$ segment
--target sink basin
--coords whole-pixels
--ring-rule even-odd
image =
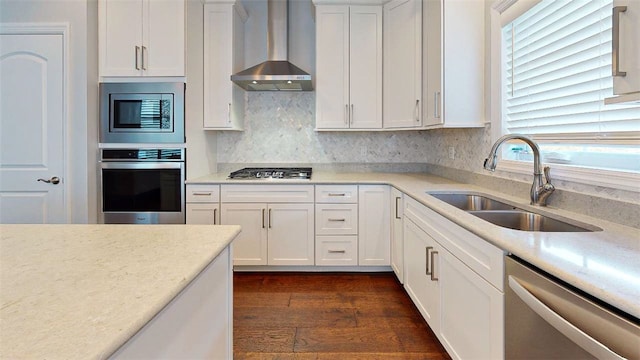
[[[600,230],[593,228],[588,228],[572,224],[545,216],[543,215],[522,210],[496,210],[494,211],[469,211],[469,213],[491,223],[499,226],[522,231],[553,232],[590,232]]]
[[[517,209],[513,206],[481,195],[460,193],[428,193],[432,196],[451,205],[463,210],[467,211],[490,210],[512,210]]]
[[[444,202],[469,213],[495,225],[507,228],[524,231],[543,232],[585,232],[602,231],[599,228],[585,224],[583,225],[576,225],[540,214],[524,210],[512,205],[484,196],[478,194],[460,193],[450,193],[428,192],[428,194]]]

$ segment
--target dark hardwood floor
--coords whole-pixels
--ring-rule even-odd
[[[392,273],[245,273],[239,272],[234,274],[234,359],[449,359],[448,355]]]

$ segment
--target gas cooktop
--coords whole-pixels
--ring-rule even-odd
[[[311,178],[312,172],[312,168],[244,168],[231,173],[228,178],[238,180],[250,180],[263,179],[267,180],[272,179],[305,180]]]

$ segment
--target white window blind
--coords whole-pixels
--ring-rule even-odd
[[[543,0],[502,29],[503,63],[503,121],[507,132],[533,135],[537,139],[616,139],[637,139],[640,128],[640,106],[620,105],[604,105],[603,99],[612,96],[611,59],[611,24],[612,0]]]

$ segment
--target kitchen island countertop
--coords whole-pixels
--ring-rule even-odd
[[[103,359],[109,356],[130,338],[161,310],[228,246],[240,230],[238,226],[188,225],[0,225],[0,358],[16,358]]]
[[[219,173],[187,180],[187,184],[306,184],[314,185],[331,184],[389,184],[462,227],[509,253],[513,254],[585,292],[635,317],[640,318],[640,229],[609,222],[580,214],[550,207],[541,208],[529,205],[526,193],[522,198],[510,196],[478,186],[457,182],[433,175],[416,173],[378,173],[374,172],[348,173],[314,171],[311,180],[228,180],[227,174]],[[604,231],[574,233],[570,232],[528,232],[509,229],[494,225],[443,202],[426,193],[431,192],[473,192],[485,194],[510,203],[517,207],[573,222],[577,221],[601,228]]]

